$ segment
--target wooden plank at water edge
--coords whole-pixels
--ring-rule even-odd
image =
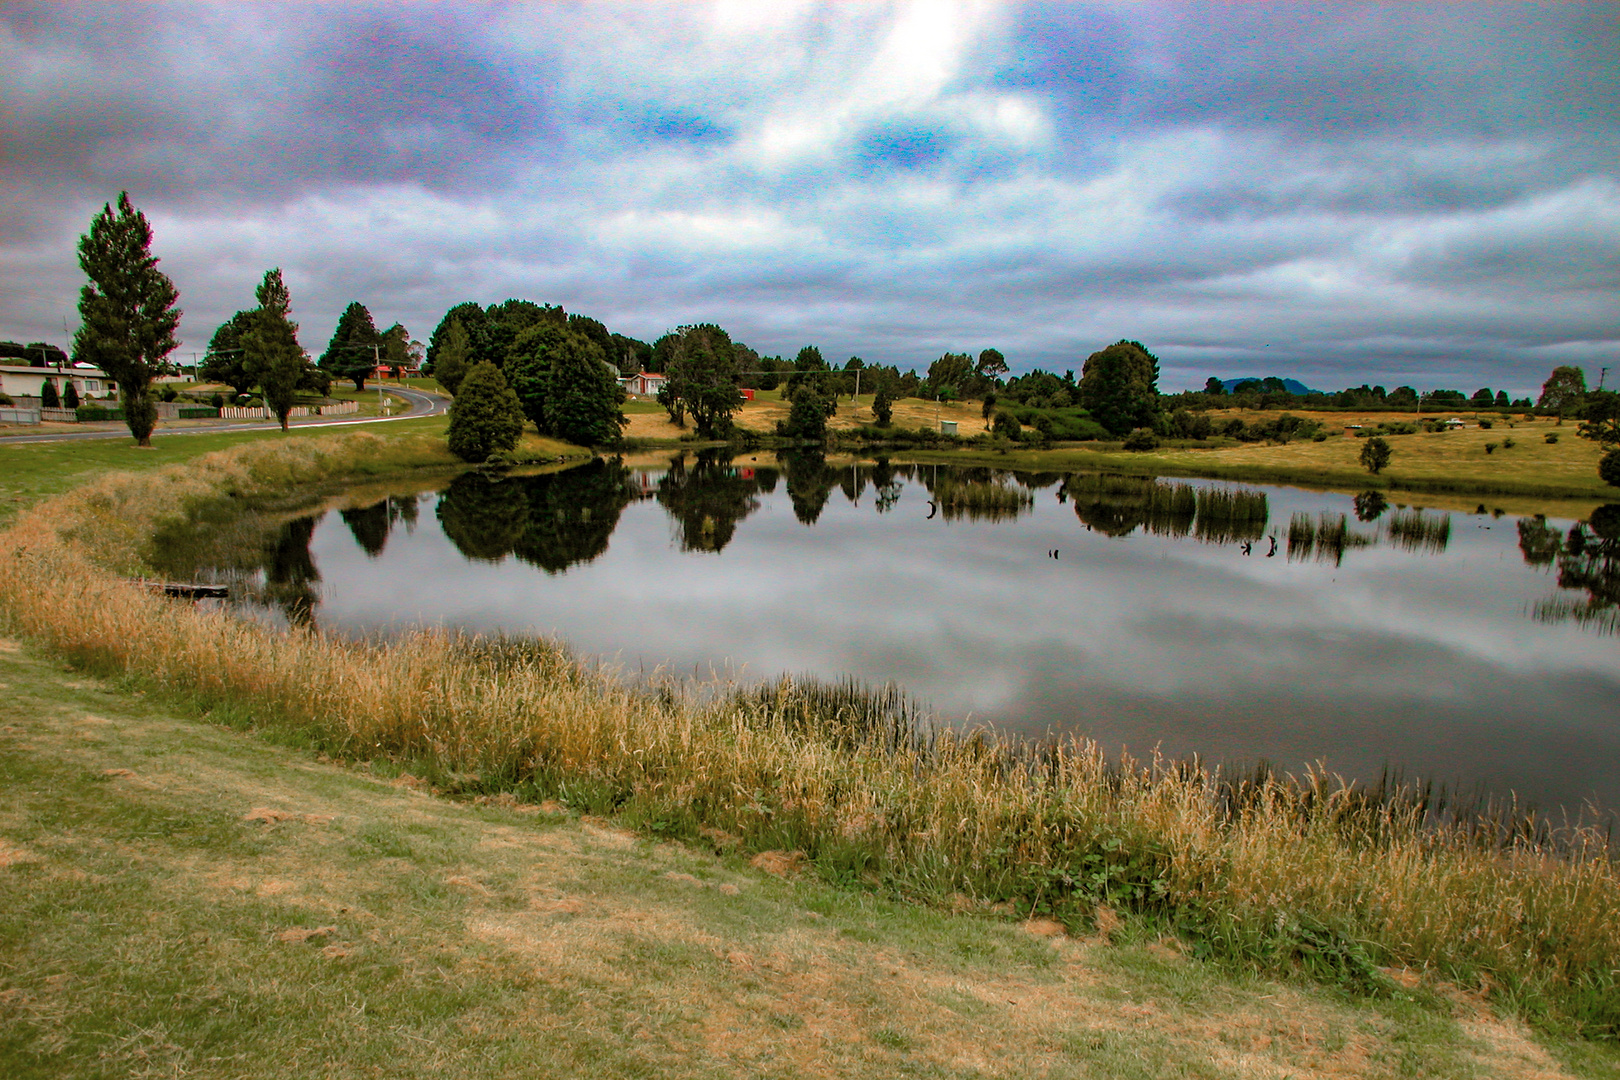
[[[207,598],[228,598],[228,586],[215,584],[168,582],[141,579],[137,582],[144,587],[155,591],[159,591],[168,596],[181,597],[192,599]]]

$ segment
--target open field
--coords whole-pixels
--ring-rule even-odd
[[[1357,461],[1364,440],[1351,436],[1343,423],[1398,420],[1388,414],[1349,419],[1339,414],[1322,414],[1323,421],[1339,425],[1324,442],[1297,439],[1286,444],[1240,444],[1208,449],[1166,447],[1148,452],[1125,452],[1112,445],[1096,449],[1082,443],[1063,444],[1052,450],[967,451],[974,459],[1034,470],[1106,469],[1162,475],[1198,476],[1257,482],[1292,483],[1350,491],[1378,488],[1465,498],[1471,495],[1498,496],[1541,504],[1551,500],[1572,500],[1589,507],[1620,498],[1620,490],[1607,486],[1596,476],[1600,447],[1575,435],[1576,425],[1545,418],[1496,424],[1490,431],[1472,427],[1450,432],[1386,436],[1394,453],[1390,465],[1377,476],[1369,474]],[[925,456],[930,461],[942,454],[960,460],[961,452],[935,451]],[[1545,441],[1548,433],[1558,436],[1555,444]],[[1247,420],[1268,414],[1242,413]]]

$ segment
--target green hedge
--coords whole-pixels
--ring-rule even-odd
[[[200,406],[182,406],[177,411],[178,419],[195,419],[216,418],[220,417],[220,409],[212,407],[198,405]]]
[[[120,420],[126,419],[122,408],[108,408],[103,406],[82,404],[75,411],[77,420],[82,422],[89,421]]]

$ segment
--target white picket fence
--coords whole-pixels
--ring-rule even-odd
[[[230,406],[220,409],[221,419],[271,419],[275,415],[266,406],[241,407]],[[352,400],[316,407],[315,414],[321,416],[347,415],[357,413],[359,406],[358,402]],[[311,416],[311,409],[306,406],[296,406],[290,410],[289,418],[306,417]]]
[[[39,409],[42,421],[55,422],[77,422],[77,415],[76,410],[63,408],[43,408]]]
[[[255,407],[223,407],[220,411],[221,418],[230,419],[270,419],[274,417],[273,413],[268,407],[262,406]],[[308,417],[311,411],[305,406],[295,406],[289,412],[289,418]]]
[[[0,407],[0,423],[13,424],[36,425],[41,422],[40,409],[24,408]]]

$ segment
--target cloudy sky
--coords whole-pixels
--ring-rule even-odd
[[[1620,365],[1620,4],[802,3],[739,1],[709,4],[328,5],[6,4],[0,11],[0,338],[64,340],[81,282],[73,247],[95,209],[125,188],[155,222],[155,251],[181,290],[187,359],[273,265],[285,268],[306,347],[319,351],[350,299],[425,338],[450,304],[520,297],[562,304],[645,340],[681,323],[715,320],[767,355],[818,343],[826,354],[923,368],[942,352],[1000,347],[1017,370],[1078,368],[1088,353],[1122,336],[1142,340],[1163,359],[1166,389],[1202,384],[1206,375],[1291,375],[1325,388],[1366,381],[1531,393],[1554,364]]]

